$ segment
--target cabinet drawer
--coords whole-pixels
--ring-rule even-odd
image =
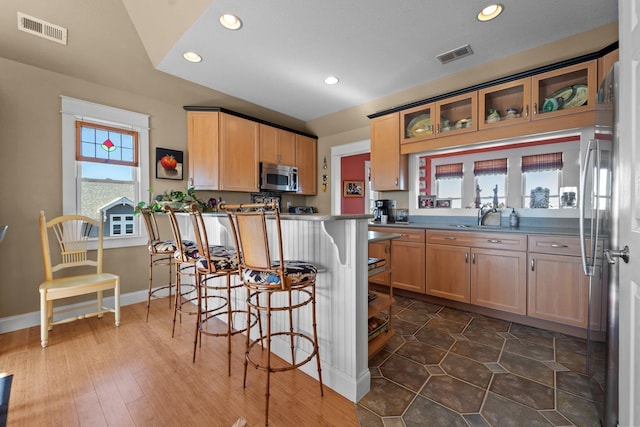
[[[439,231],[430,231],[427,231],[427,243],[435,243],[453,245],[476,247],[482,248],[525,251],[527,247],[527,236],[514,234],[482,232]]]
[[[392,241],[403,241],[423,243],[425,242],[425,230],[419,229],[408,229],[397,227],[390,227],[386,228],[382,227],[377,227],[373,228],[369,228],[370,231],[375,231],[380,232],[401,234],[401,237],[397,239],[393,239]]]
[[[573,236],[562,236],[540,235],[529,235],[528,252],[555,254],[575,256],[581,256],[580,241],[579,237]],[[604,241],[599,239],[596,249],[596,253],[601,256],[603,252]],[[589,251],[590,244],[588,239],[587,244],[587,248]]]

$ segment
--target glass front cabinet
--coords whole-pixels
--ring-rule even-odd
[[[401,118],[401,143],[410,143],[435,138],[470,132],[478,130],[477,109],[477,92],[475,91],[447,98],[440,101],[419,106],[400,112]]]

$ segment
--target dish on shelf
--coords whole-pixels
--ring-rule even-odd
[[[418,137],[431,133],[432,129],[430,121],[430,114],[421,114],[410,121],[407,127],[406,131],[407,137],[411,138]]]
[[[588,98],[588,86],[584,84],[573,85],[573,94],[571,98],[565,101],[561,108],[568,109],[578,107],[584,105]]]
[[[530,193],[530,208],[549,208],[549,197],[550,189],[541,187],[537,187],[532,189]]]
[[[381,312],[370,318],[368,322],[368,340],[370,341],[381,333],[389,331],[389,319],[386,313]]]
[[[565,104],[574,97],[574,88],[571,86],[569,86],[556,91],[548,97],[545,100],[542,107],[542,112],[549,112],[564,108]]]
[[[467,118],[459,120],[455,123],[454,128],[457,129],[470,127],[472,123],[471,120],[471,118]]]

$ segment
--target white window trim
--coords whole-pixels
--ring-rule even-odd
[[[65,96],[61,96],[62,111],[62,146],[63,214],[77,214],[76,163],[75,157],[76,143],[76,120],[91,122],[138,131],[139,156],[138,179],[139,184],[135,202],[145,200],[149,186],[149,119],[148,115],[107,106]],[[103,248],[128,247],[146,245],[148,237],[142,233],[137,235],[125,235],[114,237],[104,237]],[[135,230],[142,230],[141,224],[135,224]],[[140,223],[140,218],[135,219]]]

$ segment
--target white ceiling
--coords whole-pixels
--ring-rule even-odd
[[[476,21],[476,14],[490,0],[325,0],[318,2],[294,0],[246,1],[240,0],[218,0],[210,2],[204,11],[158,62],[157,69],[230,95],[305,121],[311,120],[416,86],[457,72],[617,21],[617,0],[501,0],[505,10],[496,20],[484,23]],[[469,43],[475,54],[444,65],[436,59],[436,55]],[[234,13],[242,19],[243,27],[237,31],[224,30],[218,19],[222,13]],[[188,50],[196,51],[205,59],[199,64],[186,63],[181,55]],[[333,87],[322,82],[327,75],[337,75],[341,82]]]

